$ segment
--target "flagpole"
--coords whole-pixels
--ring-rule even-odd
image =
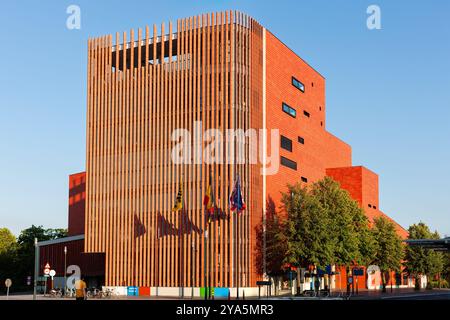
[[[239,222],[239,216],[238,218],[239,212],[239,207],[238,207],[235,214],[236,218],[236,233],[237,239],[236,243],[237,251],[236,255],[237,269],[237,298],[239,301],[239,296],[240,278],[240,265],[239,261],[240,255],[240,249]],[[241,190],[238,190],[237,194],[238,202],[238,206],[240,202],[240,194]],[[237,175],[237,181],[238,185],[240,183],[239,179],[239,175]]]
[[[207,224],[208,226],[207,219],[207,206],[205,203],[204,208],[204,245],[203,243],[204,251],[204,256],[203,260],[204,266],[204,286],[205,288],[204,295],[205,300],[208,300],[208,292],[207,273],[207,245],[208,229]],[[209,180],[211,180],[211,176],[209,173]]]
[[[206,272],[207,265],[206,260],[207,252],[206,248],[207,242],[207,230],[206,211],[206,207],[205,205],[204,212],[205,212],[204,217],[204,245],[203,243],[204,251],[204,256],[203,260],[204,264],[204,282],[205,290],[204,292],[205,300],[208,300],[207,291],[207,270]]]

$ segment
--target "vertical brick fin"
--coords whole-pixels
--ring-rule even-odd
[[[171,151],[176,142],[171,141],[172,131],[184,127],[194,136],[194,123],[202,120],[203,130],[219,129],[226,140],[226,129],[237,128],[245,130],[261,127],[261,65],[259,61],[261,46],[261,27],[249,17],[237,11],[226,11],[177,20],[176,30],[172,23],[162,24],[160,30],[153,24],[153,35],[148,27],[130,33],[116,34],[114,44],[112,35],[88,40],[88,76],[86,154],[86,186],[87,194],[85,228],[85,252],[106,252],[106,285],[171,286],[204,286],[204,272],[208,274],[212,286],[235,286],[239,278],[239,286],[251,286],[256,278],[253,265],[255,245],[253,228],[262,213],[261,190],[252,186],[261,184],[259,165],[229,164],[225,163],[175,164],[171,158]],[[202,202],[207,186],[213,182],[217,206],[229,214],[228,198],[237,174],[241,177],[242,189],[248,208],[239,218],[238,231],[233,218],[206,225]],[[171,212],[182,176],[183,180],[184,212]],[[202,230],[209,230],[207,253],[205,257]],[[244,152],[247,159],[251,151],[247,142]],[[202,156],[206,145],[202,143],[201,150]],[[215,146],[219,152],[219,143],[216,139]],[[192,161],[197,159],[192,149]],[[203,261],[208,261],[205,271]],[[226,149],[221,151],[224,158]]]

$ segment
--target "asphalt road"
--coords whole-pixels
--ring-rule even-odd
[[[417,291],[399,292],[390,293],[372,292],[366,294],[362,293],[357,296],[352,296],[350,300],[450,300],[450,290],[438,290],[415,292]],[[121,297],[116,297],[101,299],[93,298],[89,300],[159,300],[175,299],[171,297],[133,297],[119,296]],[[342,298],[333,297],[329,298],[296,297],[294,296],[284,296],[280,297],[270,297],[269,300],[315,300],[319,299],[324,300],[342,300]],[[33,294],[15,294],[9,296],[9,300],[33,300]],[[54,298],[47,296],[38,295],[36,300],[44,300],[48,301],[57,300],[76,300],[73,298]],[[4,295],[0,295],[0,300],[5,300],[8,298]],[[190,296],[185,299],[190,301]],[[248,300],[253,299],[249,297]]]

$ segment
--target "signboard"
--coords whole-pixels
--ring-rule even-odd
[[[266,286],[266,285],[268,286],[272,284],[271,281],[257,281],[256,284],[258,286]]]
[[[44,273],[45,275],[49,275],[50,271],[50,264],[47,262],[44,268]]]
[[[214,298],[228,298],[229,296],[229,288],[216,287],[218,288],[214,288]]]
[[[139,288],[135,286],[131,286],[127,287],[127,295],[130,296],[138,296],[139,294]]]
[[[359,269],[353,269],[353,275],[356,276],[363,276],[364,274],[364,270],[361,268],[357,268]]]

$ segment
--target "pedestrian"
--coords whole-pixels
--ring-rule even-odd
[[[83,277],[80,278],[80,279],[75,282],[76,298],[77,301],[85,300],[86,298],[86,289],[87,287]]]

